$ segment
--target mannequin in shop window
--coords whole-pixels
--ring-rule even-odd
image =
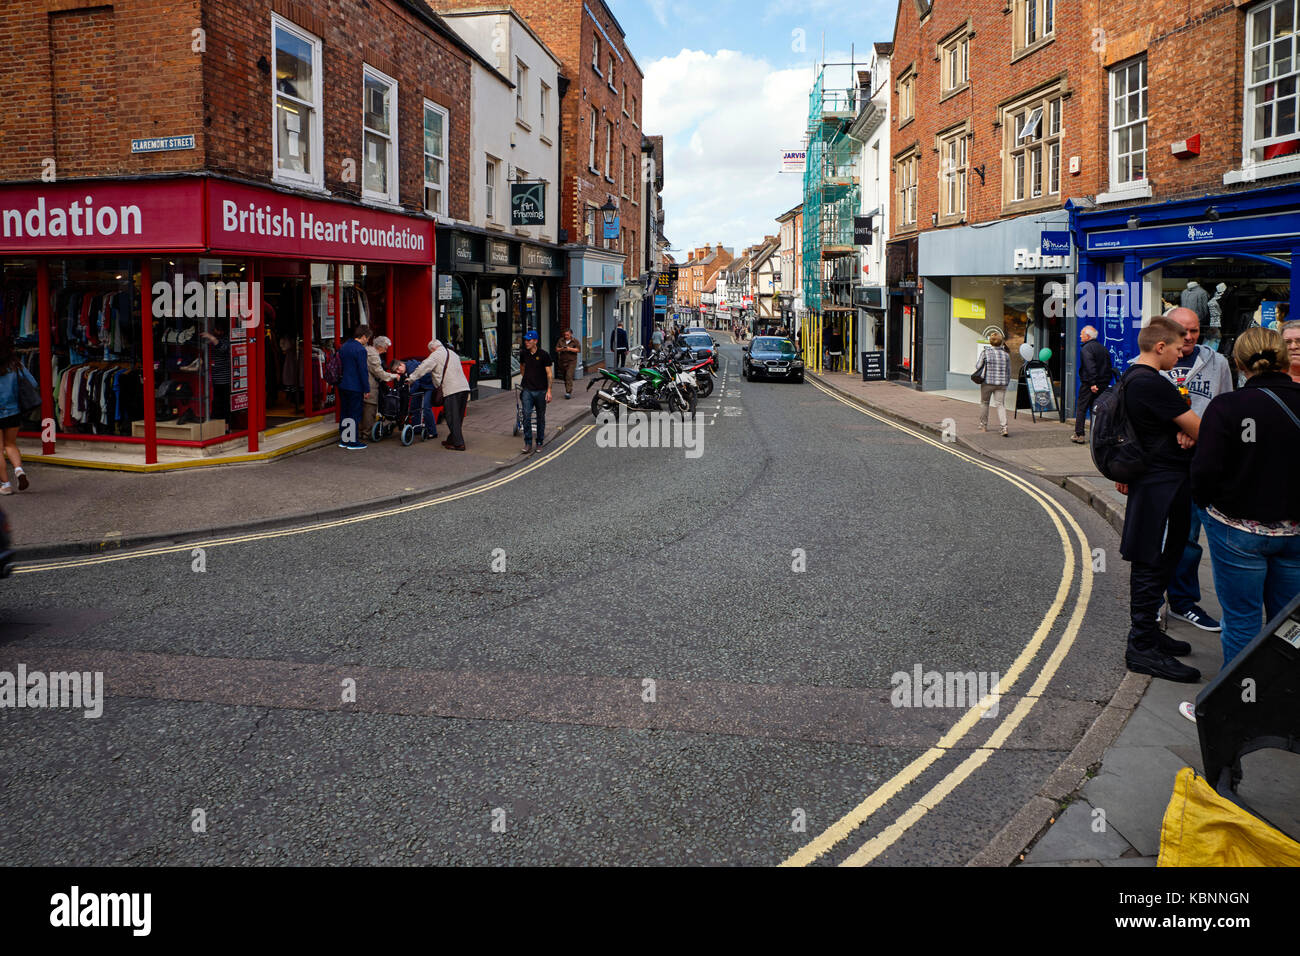
[[[1202,324],[1208,323],[1209,316],[1208,305],[1209,295],[1197,281],[1193,280],[1188,282],[1187,286],[1180,295],[1180,305],[1195,312]]]
[[[1208,325],[1203,336],[1204,344],[1218,351],[1222,333],[1223,304],[1222,300],[1227,290],[1226,284],[1220,283],[1216,286],[1215,294],[1209,301],[1207,306],[1208,316]]]

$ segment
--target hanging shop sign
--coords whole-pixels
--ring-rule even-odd
[[[858,246],[866,246],[868,247],[872,245],[872,235],[873,231],[872,226],[873,217],[869,216],[853,216],[854,244]]]
[[[546,224],[546,184],[541,182],[511,183],[511,210],[512,226],[538,226]]]
[[[604,223],[603,238],[607,240],[618,239],[620,232],[620,217],[615,214],[610,222]]]
[[[201,250],[204,245],[202,218],[194,213],[202,204],[203,181],[196,179],[127,184],[55,183],[32,186],[0,187],[0,253],[34,254],[41,253],[146,249]]]
[[[434,261],[433,224],[429,219],[302,197],[235,183],[207,180],[208,246],[215,252],[277,254],[292,258],[428,265]]]
[[[1071,242],[1069,230],[1063,231],[1042,231],[1041,236],[1041,255],[1046,256],[1068,257],[1071,252]]]

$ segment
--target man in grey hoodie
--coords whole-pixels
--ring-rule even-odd
[[[1198,344],[1200,333],[1200,316],[1190,308],[1180,307],[1170,311],[1167,317],[1184,328],[1184,341],[1181,353],[1172,369],[1164,373],[1188,398],[1191,411],[1203,417],[1206,409],[1213,397],[1233,390],[1233,377],[1231,367],[1225,356],[1206,346]],[[1168,602],[1171,614],[1207,631],[1220,631],[1220,624],[1200,607],[1199,566],[1203,551],[1199,541],[1203,516],[1193,503],[1188,540],[1174,577],[1168,588]]]

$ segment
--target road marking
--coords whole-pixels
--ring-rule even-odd
[[[413,504],[290,528],[204,540],[197,540],[180,545],[141,548],[120,553],[83,558],[61,559],[22,565],[14,568],[12,574],[22,574],[85,567],[157,556],[188,552],[195,548],[211,548],[294,536],[342,527],[413,512],[474,496],[501,487],[545,466],[569,450],[597,426],[590,424],[583,427],[560,445],[519,469],[480,485]]]
[[[1066,564],[1055,598],[1033,636],[1007,670],[998,688],[1004,694],[1030,665],[1055,624],[1069,595],[1075,570],[1075,551],[1057,512],[1069,523],[1082,548],[1079,564],[1081,579],[1074,610],[1060,639],[1028,692],[986,742],[887,827],[852,854],[842,865],[865,865],[875,859],[985,762],[1001,746],[1032,709],[1074,643],[1092,592],[1091,550],[1084,532],[1065,508],[1017,476],[855,404],[814,381],[811,385],[844,405],[1002,478],[1039,504],[1052,520],[1062,544]],[[812,863],[850,835],[949,751],[974,728],[990,704],[984,700],[969,709],[938,742],[780,865],[803,866]]]

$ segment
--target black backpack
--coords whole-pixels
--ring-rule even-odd
[[[1113,481],[1128,484],[1140,479],[1148,469],[1147,452],[1143,447],[1128,415],[1125,405],[1126,384],[1134,368],[1130,368],[1115,385],[1111,386],[1096,399],[1092,406],[1093,419],[1090,448],[1094,464],[1103,476]]]

